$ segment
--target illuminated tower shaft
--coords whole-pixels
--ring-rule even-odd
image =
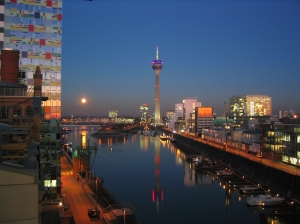
[[[161,123],[160,118],[160,93],[159,80],[159,76],[160,72],[159,70],[155,70],[156,79],[155,86],[155,124],[159,124]]]
[[[161,71],[163,66],[163,62],[162,61],[158,59],[158,46],[156,49],[156,60],[152,61],[152,67],[154,71],[156,76],[155,91],[155,115],[154,113],[155,118],[154,123],[157,124],[161,124],[160,111],[160,90],[159,77],[160,71]]]

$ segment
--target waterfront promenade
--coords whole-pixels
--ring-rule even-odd
[[[232,147],[227,147],[226,151],[223,145],[218,143],[191,136],[185,134],[177,133],[175,137],[182,144],[190,149],[195,151],[195,153],[201,153],[200,151],[204,150],[211,158],[216,158],[216,160],[236,171],[241,176],[251,178],[251,180],[265,186],[268,189],[274,192],[279,193],[285,196],[290,200],[297,204],[298,208],[300,205],[300,196],[298,188],[300,181],[299,177],[300,175],[300,168],[280,161],[274,161],[268,158],[260,158],[243,150]]]
[[[77,176],[73,173],[71,164],[67,160],[66,156],[63,155],[61,158],[61,176],[63,185],[62,190],[63,199],[65,206],[68,206],[73,216],[74,220],[76,224],[105,223],[101,220],[97,220],[91,221],[88,215],[88,209],[96,206],[95,199],[91,196],[89,187],[81,182],[77,180]],[[99,205],[97,205],[101,215],[103,214],[103,208]],[[67,222],[61,217],[61,223],[66,224],[70,222]]]
[[[252,161],[266,165],[266,166],[274,168],[290,174],[293,175],[300,176],[300,168],[292,165],[286,164],[280,161],[274,161],[270,159],[266,158],[259,158],[255,156],[257,155],[250,154],[243,150],[239,150],[239,149],[228,146],[226,151],[238,155]],[[201,138],[197,138],[190,136],[183,135],[183,136],[213,147],[221,150],[225,150],[223,145],[218,143],[205,140]]]

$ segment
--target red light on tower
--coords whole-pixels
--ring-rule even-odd
[[[152,193],[152,202],[155,202],[155,192],[153,188]]]

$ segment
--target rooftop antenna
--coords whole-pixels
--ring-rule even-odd
[[[156,60],[158,60],[159,59],[158,54],[158,47],[156,47]]]

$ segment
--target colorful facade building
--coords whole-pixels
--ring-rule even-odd
[[[36,67],[39,66],[43,77],[42,91],[43,97],[48,97],[47,101],[43,103],[45,114],[45,119],[61,119],[61,65],[62,31],[62,0],[6,0],[0,2],[0,48],[3,49],[7,48],[15,50],[19,50],[20,54],[19,65],[20,70],[19,75],[19,83],[24,84],[28,86],[28,95],[33,95],[33,77]]]
[[[40,91],[43,99],[47,99],[46,101],[32,102],[42,105],[42,113],[41,121],[38,128],[39,132],[34,141],[38,143],[39,159],[39,179],[44,185],[45,194],[43,200],[45,202],[59,199],[61,194],[60,163],[61,133],[60,127],[61,111],[61,92],[62,30],[62,0],[5,0],[0,2],[0,50],[7,49],[19,52],[18,73],[18,84],[27,86],[25,97],[34,97],[34,91]],[[34,116],[35,111],[27,111],[20,106],[21,110],[13,112],[22,115],[27,115]],[[36,84],[40,89],[34,89],[34,80],[35,76],[41,77],[41,83]],[[3,108],[1,117],[7,113]]]

